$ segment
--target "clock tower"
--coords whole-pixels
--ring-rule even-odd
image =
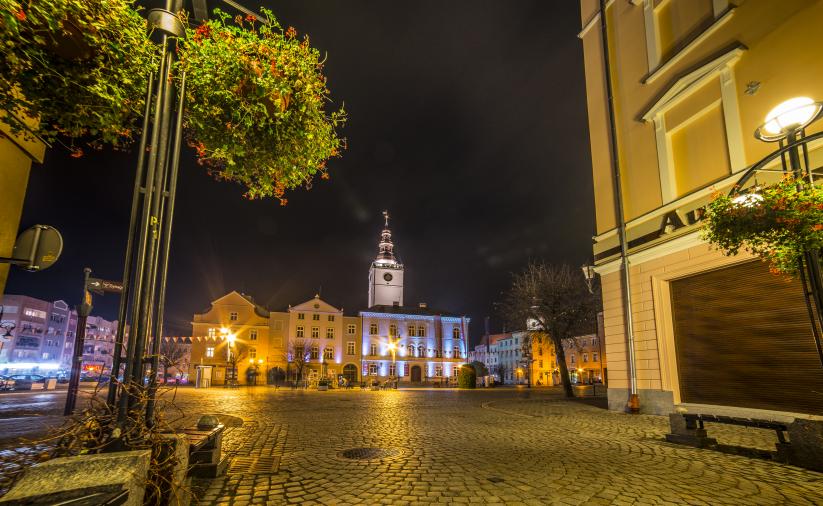
[[[388,225],[389,216],[387,211],[383,212],[385,224],[381,234],[378,255],[371,265],[369,272],[369,283],[368,308],[378,305],[403,305],[403,277],[404,269],[402,264],[398,262],[394,255],[391,234]]]

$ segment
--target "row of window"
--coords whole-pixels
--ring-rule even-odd
[[[305,320],[305,313],[297,313],[297,319],[300,320]],[[312,320],[315,321],[320,321],[320,314],[312,314]],[[327,315],[327,321],[330,322],[334,322],[335,320],[335,315]]]
[[[348,341],[346,349],[347,355],[356,355],[356,345],[354,341]],[[324,358],[329,359],[334,359],[334,352],[333,348],[328,347],[324,349]],[[313,346],[310,350],[310,357],[314,359],[319,358],[319,346]],[[215,347],[207,347],[205,356],[209,358],[213,358],[215,354]],[[256,348],[249,348],[249,359],[257,359],[257,352]]]
[[[379,368],[378,364],[371,363],[364,366],[363,371],[363,375],[374,376],[378,375]],[[438,378],[443,377],[443,365],[435,365],[434,370],[434,377]],[[396,364],[389,364],[388,376],[396,376],[397,374]],[[402,376],[407,377],[410,375],[409,370],[410,372],[409,364],[404,364],[403,372]]]
[[[423,345],[415,346],[411,344],[407,346],[407,356],[412,357],[427,357],[427,351]],[[378,356],[378,344],[372,343],[370,346],[370,356]],[[454,346],[452,352],[452,356],[455,358],[459,358],[461,354],[459,346]],[[442,350],[436,349],[433,352],[435,358],[442,358],[443,353]]]
[[[407,337],[426,337],[426,327],[422,325],[407,325]],[[389,324],[389,337],[398,337],[398,327],[394,324]],[[379,327],[377,323],[370,323],[369,330],[370,335],[379,335]],[[452,329],[452,335],[453,339],[460,339],[460,329],[456,327]]]
[[[325,337],[328,339],[335,339],[335,331],[334,327],[326,327]],[[296,338],[305,338],[305,331],[304,326],[298,325],[296,328]],[[315,338],[315,339],[320,337],[320,327],[311,327],[311,338]]]
[[[296,329],[297,338],[305,338],[305,330],[304,326],[300,325]],[[335,331],[334,327],[326,327],[326,338],[333,339],[335,336]],[[256,341],[258,337],[258,333],[257,329],[249,329],[249,340]],[[311,327],[311,337],[316,338],[320,337],[320,327]],[[347,335],[353,335],[356,333],[356,326],[350,323],[347,327]],[[217,337],[217,328],[208,328],[208,337],[214,339]],[[283,323],[278,321],[277,323]]]

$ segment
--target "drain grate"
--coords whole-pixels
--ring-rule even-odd
[[[275,474],[278,470],[280,461],[280,457],[269,456],[247,457],[237,457],[232,460],[231,465],[229,469],[229,473],[236,474],[248,474],[252,475],[267,474]]]
[[[400,449],[392,448],[354,448],[341,451],[338,455],[343,458],[353,460],[380,460],[400,456],[404,453]]]

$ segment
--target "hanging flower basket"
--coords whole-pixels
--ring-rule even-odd
[[[734,197],[724,194],[717,195],[707,207],[707,218],[704,224],[703,237],[728,255],[735,255],[742,249],[762,258],[769,263],[771,272],[793,275],[797,273],[798,262],[804,251],[820,250],[823,246],[823,188],[801,184],[793,178],[788,177],[773,185],[760,188],[755,192]]]
[[[327,179],[326,162],[330,157],[338,156],[342,142],[335,129],[346,121],[343,109],[327,114],[324,106],[329,97],[319,52],[309,46],[309,38],[298,39],[293,28],[283,30],[270,11],[263,11],[269,24],[258,24],[253,17],[237,18],[231,23],[228,15],[217,10],[213,18],[196,29],[189,28],[187,40],[181,46],[178,65],[186,74],[186,113],[184,121],[189,144],[196,149],[198,159],[216,178],[239,182],[245,186],[247,198],[276,197],[285,205],[284,191],[301,186],[309,187],[316,174]]]
[[[40,0],[34,1],[0,0],[0,42],[4,49],[0,58],[0,108],[12,115],[6,119],[17,132],[23,131],[22,124],[15,122],[14,118],[37,118],[33,132],[50,142],[64,136],[72,139],[84,137],[95,148],[104,143],[120,147],[132,141],[136,124],[142,116],[147,74],[153,67],[152,57],[156,49],[148,38],[146,22],[129,0]],[[74,148],[76,157],[83,152]]]

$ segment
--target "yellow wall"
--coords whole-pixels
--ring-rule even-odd
[[[32,161],[42,163],[45,147],[41,142],[18,135],[11,134],[7,125],[0,123],[0,186],[3,190],[3,196],[0,200],[0,257],[11,257],[14,244],[19,231],[21,215]],[[10,264],[0,264],[0,295],[4,292]]]
[[[738,4],[727,21],[696,46],[678,55],[677,61],[647,83],[643,82],[654,69],[649,69],[646,49],[644,8],[629,2],[613,2],[608,10],[612,71],[616,104],[619,155],[623,178],[626,217],[630,220],[662,206],[662,201],[654,125],[639,117],[683,75],[715,57],[724,50],[738,44],[747,48],[733,69],[746,164],[752,163],[773,149],[752,135],[770,109],[783,100],[800,94],[823,100],[823,66],[819,62],[818,48],[823,46],[823,3],[819,0],[747,0]],[[614,227],[614,216],[609,212],[612,195],[610,167],[605,119],[606,96],[602,86],[602,55],[599,25],[595,25],[581,35],[586,61],[587,90],[597,217],[597,232],[602,233]],[[704,0],[668,0],[679,12],[694,11],[682,19],[700,18],[705,9]],[[757,80],[762,84],[755,95],[744,94],[746,83]],[[592,10],[591,2],[581,2],[582,23],[590,21],[584,11]],[[686,185],[701,184],[699,178],[693,181],[683,180]],[[686,193],[697,188],[678,188],[679,193]],[[665,53],[660,64],[667,63]]]

